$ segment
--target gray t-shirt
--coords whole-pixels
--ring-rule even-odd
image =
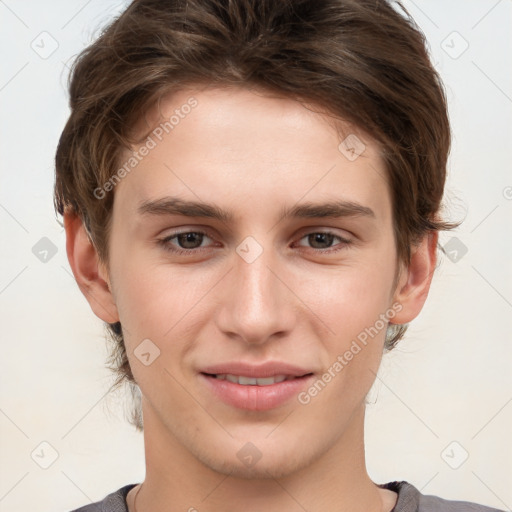
[[[382,488],[392,490],[398,494],[397,503],[391,512],[504,512],[503,510],[492,508],[479,504],[462,501],[458,501],[446,500],[436,496],[421,494],[419,490],[411,484],[405,481],[394,481],[383,484],[377,484]],[[128,512],[126,501],[126,497],[128,493],[136,484],[129,484],[108,495],[101,501],[87,505],[71,512]]]

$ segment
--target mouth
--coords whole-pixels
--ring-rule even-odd
[[[313,372],[302,375],[279,374],[268,376],[251,376],[221,373],[215,373],[200,372],[199,378],[213,398],[219,399],[225,404],[240,410],[253,411],[267,411],[290,403],[292,399],[298,397],[299,393],[312,383],[314,376]]]
[[[240,375],[228,374],[212,374],[201,372],[204,376],[220,380],[225,380],[232,383],[244,386],[268,386],[286,381],[302,379],[314,374],[310,373],[301,376],[291,375],[286,375],[284,374],[266,377],[252,377]]]

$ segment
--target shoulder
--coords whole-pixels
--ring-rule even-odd
[[[457,501],[444,499],[440,497],[432,495],[424,495],[413,485],[405,481],[394,481],[379,486],[394,491],[398,494],[397,502],[391,512],[503,512],[501,510],[475,503],[464,501]]]
[[[92,503],[71,511],[72,512],[128,512],[126,501],[126,496],[131,489],[138,484],[129,484],[117,490],[106,496],[103,500]]]
[[[444,511],[449,512],[499,512],[499,509],[497,509],[471,502],[463,501],[448,500],[432,495],[424,495],[420,494],[419,501],[419,507],[418,512]]]

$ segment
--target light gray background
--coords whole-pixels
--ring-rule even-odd
[[[446,197],[448,218],[466,218],[460,230],[441,237],[441,244],[458,252],[458,260],[442,257],[426,306],[397,350],[385,357],[372,393],[375,404],[368,406],[366,439],[368,471],[376,483],[406,479],[425,493],[483,503],[508,511],[512,505],[512,342],[512,248],[511,244],[512,196],[512,99],[511,50],[512,2],[508,0],[417,0],[404,2],[430,41],[432,57],[447,86],[454,139]],[[0,302],[2,333],[0,424],[1,442],[0,509],[15,512],[65,511],[101,498],[125,484],[139,482],[144,478],[143,439],[123,419],[123,396],[105,396],[112,377],[103,365],[106,352],[102,323],[93,314],[74,281],[66,257],[64,232],[55,219],[52,202],[53,158],[58,138],[67,118],[66,63],[94,38],[102,24],[122,9],[124,3],[95,0],[37,1],[0,0],[2,62],[0,70],[1,146],[0,227],[1,231]],[[46,237],[55,245],[56,255],[41,253],[40,239]]]

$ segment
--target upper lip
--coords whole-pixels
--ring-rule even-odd
[[[228,362],[209,366],[202,369],[200,373],[215,374],[230,374],[239,376],[254,377],[271,377],[279,375],[294,376],[298,377],[313,373],[309,370],[283,362],[270,361],[260,364],[253,364],[241,362]]]

